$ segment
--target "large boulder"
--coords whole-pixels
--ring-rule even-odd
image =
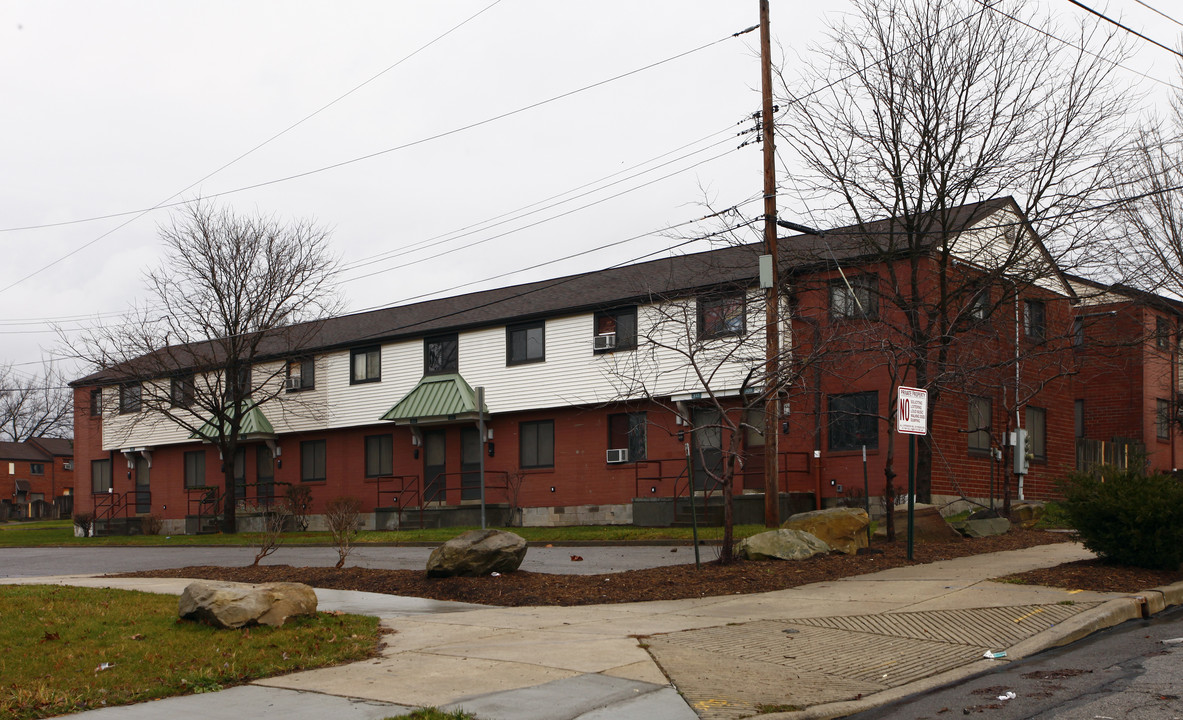
[[[918,543],[931,542],[946,542],[963,540],[962,536],[941,516],[938,508],[934,505],[916,504],[914,508],[914,541]],[[894,516],[896,534],[897,540],[904,541],[907,536],[907,511],[906,506],[901,506],[896,509]],[[882,522],[876,531],[877,535],[886,533],[886,523]]]
[[[488,529],[468,531],[446,542],[431,552],[427,564],[428,577],[481,576],[494,572],[505,573],[517,571],[527,551],[527,541],[520,536],[507,531]]]
[[[256,585],[230,582],[195,581],[185,588],[179,602],[179,614],[182,618],[202,621],[220,628],[237,628],[254,624],[280,626],[291,616],[316,614],[317,598],[311,586],[300,583],[272,583]]]
[[[832,549],[853,555],[860,549],[869,546],[867,530],[871,520],[864,509],[840,507],[794,514],[780,526],[785,529],[803,530],[810,533],[829,545]]]
[[[1011,505],[1010,519],[1012,523],[1016,524],[1023,528],[1030,528],[1037,524],[1043,517],[1046,511],[1043,502],[1020,502]]]
[[[736,556],[750,560],[780,559],[785,560],[799,560],[832,551],[829,545],[814,535],[806,531],[790,529],[780,529],[751,536],[742,540],[735,546]]]
[[[993,518],[972,518],[955,524],[955,528],[966,537],[975,538],[1005,534],[1011,529],[1011,522],[1005,518],[997,517]]]

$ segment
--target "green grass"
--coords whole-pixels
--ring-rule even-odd
[[[372,657],[377,645],[377,618],[327,614],[289,619],[282,628],[256,627],[239,630],[216,630],[204,624],[177,619],[177,597],[128,591],[48,586],[0,586],[0,717],[27,720],[184,694],[212,691],[258,678]]]
[[[386,720],[476,720],[473,714],[460,710],[448,712],[444,712],[432,707],[418,709],[408,715],[386,718]]]
[[[1054,529],[1073,529],[1068,514],[1061,503],[1053,501],[1049,501],[1044,504],[1045,513],[1035,525],[1035,529],[1047,530]]]
[[[117,536],[86,538],[74,538],[72,523],[68,520],[0,524],[0,547],[73,546],[98,546],[102,545],[137,546],[199,545],[204,546],[253,546],[258,535],[253,533],[194,535]],[[520,535],[532,544],[579,542],[692,541],[691,528],[646,528],[622,525],[597,526],[505,528]],[[354,541],[359,545],[380,543],[443,542],[473,527],[450,527],[452,528],[407,529],[395,531],[362,531]],[[284,533],[283,545],[332,545],[331,538],[327,532]],[[761,525],[736,525],[734,531],[736,540],[764,531]],[[722,538],[722,527],[699,527],[699,539],[717,540]]]

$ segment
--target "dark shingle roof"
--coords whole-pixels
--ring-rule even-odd
[[[0,442],[0,459],[16,461],[31,461],[36,462],[50,460],[51,456],[28,442],[19,443],[13,442]]]
[[[651,298],[684,295],[707,288],[752,283],[758,275],[758,257],[762,252],[762,244],[747,244],[676,256],[624,266],[329,318],[321,322],[310,342],[304,343],[300,351],[325,350],[409,338],[499,324],[541,316],[555,316],[646,301]],[[882,257],[899,246],[891,239],[905,230],[897,220],[884,220],[830,231],[826,236],[796,235],[780,238],[778,249],[783,273],[801,273],[834,262],[847,262],[870,257]],[[954,232],[973,225],[994,212],[1015,204],[1009,197],[961,206],[948,212],[944,225]],[[117,381],[128,374],[125,366],[123,374],[102,370],[70,383],[76,385]],[[289,351],[279,339],[264,349],[263,355],[282,356]]]

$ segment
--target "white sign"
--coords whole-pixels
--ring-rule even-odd
[[[898,388],[897,409],[897,429],[900,433],[923,435],[927,434],[928,402],[927,391],[923,389],[902,386]]]

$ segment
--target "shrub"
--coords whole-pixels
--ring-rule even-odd
[[[309,487],[301,485],[294,485],[288,488],[286,495],[287,508],[297,529],[302,532],[307,530],[312,506],[312,494]]]
[[[81,531],[82,537],[90,537],[93,530],[95,519],[94,513],[76,513],[73,517],[73,524]]]
[[[1062,506],[1072,527],[1076,530],[1085,546],[1103,558],[1120,564],[1159,569],[1177,569],[1183,562],[1183,484],[1169,476],[1157,473],[1147,474],[1142,470],[1101,467],[1088,472],[1073,472],[1060,486],[1065,499]]]
[[[259,534],[258,543],[259,549],[251,565],[256,567],[262,559],[274,553],[282,543],[284,530],[290,513],[287,507],[277,503],[269,509],[263,511],[262,517],[263,523],[263,531]]]
[[[161,517],[157,515],[151,514],[142,517],[141,522],[141,530],[144,535],[159,535],[163,527],[163,521]]]
[[[334,498],[326,504],[325,521],[332,540],[338,551],[339,559],[335,567],[342,568],[352,548],[352,540],[360,528],[361,522],[360,512],[361,501],[353,497],[344,496]]]

